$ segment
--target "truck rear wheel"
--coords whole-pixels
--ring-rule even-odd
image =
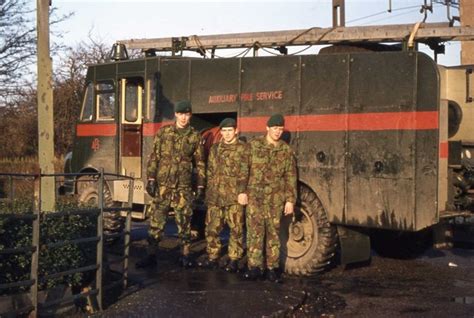
[[[89,181],[78,181],[78,186],[79,202],[91,206],[98,206],[99,199],[98,182],[93,180]],[[107,235],[121,232],[123,230],[125,222],[124,218],[120,216],[120,211],[112,211],[110,212],[104,212],[103,218],[104,232]],[[103,192],[104,207],[119,207],[118,203],[114,202],[112,199],[112,195],[107,185],[104,183],[104,194]],[[117,239],[106,239],[105,242],[108,243],[112,243]]]
[[[290,274],[301,275],[310,275],[322,271],[328,267],[335,254],[336,244],[336,233],[335,228],[331,226],[328,220],[327,215],[319,199],[314,192],[304,185],[300,184],[299,189],[299,201],[295,209],[294,217],[284,217],[282,223],[281,240],[282,244],[281,257],[282,264],[286,272]]]

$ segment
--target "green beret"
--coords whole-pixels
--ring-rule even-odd
[[[267,123],[267,127],[280,126],[284,126],[284,117],[280,114],[274,114],[268,119]]]
[[[191,113],[192,111],[192,106],[190,101],[186,100],[181,100],[183,101],[178,101],[175,105],[175,112],[178,113]]]
[[[235,128],[237,127],[236,120],[232,118],[226,118],[222,120],[219,126],[220,128],[231,127]]]

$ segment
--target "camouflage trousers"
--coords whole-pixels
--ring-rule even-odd
[[[149,244],[149,253],[155,253],[159,242],[162,237],[170,208],[174,209],[175,215],[175,220],[178,230],[178,236],[181,246],[189,245],[191,238],[191,225],[192,209],[193,195],[191,189],[173,189],[164,187],[160,187],[157,196],[155,197],[151,206],[150,213]]]
[[[247,244],[248,266],[251,267],[258,267],[264,270],[264,254],[265,258],[266,268],[271,269],[279,268],[280,246],[281,246],[279,234],[280,230],[280,221],[283,208],[282,206],[258,205],[250,204],[247,209],[246,217],[247,235]]]
[[[232,260],[237,260],[241,258],[243,254],[243,238],[244,216],[243,206],[237,204],[224,207],[210,206],[207,211],[206,220],[206,230],[205,232],[207,244],[207,248],[206,248],[209,258],[214,260],[218,258],[222,246],[220,240],[219,235],[223,228],[225,223],[229,226],[230,232],[228,251],[229,258]]]

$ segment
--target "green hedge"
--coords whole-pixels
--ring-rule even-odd
[[[39,277],[80,267],[95,264],[96,250],[96,242],[91,243],[71,244],[57,248],[40,247]],[[45,218],[43,213],[40,218],[40,245],[96,235],[96,216],[69,216],[50,218]],[[31,246],[32,240],[32,220],[5,219],[0,216],[0,250],[6,248],[17,248]],[[30,279],[31,263],[31,253],[19,254],[0,255],[0,284],[10,283]],[[78,273],[56,279],[40,282],[40,289],[50,288],[58,284],[66,284],[72,286],[79,286],[91,281],[94,277],[93,273]],[[32,214],[32,202],[23,199],[12,202],[0,201],[0,215],[5,213]],[[57,203],[57,211],[70,211],[78,208],[78,204],[72,201]],[[26,288],[12,288],[12,289],[0,291],[0,294],[14,293],[26,290]]]

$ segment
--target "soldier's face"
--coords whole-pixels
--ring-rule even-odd
[[[179,128],[184,128],[188,126],[189,125],[192,114],[190,113],[175,113],[176,121],[176,126]]]
[[[238,131],[236,128],[232,127],[222,127],[220,131],[223,139],[226,144],[229,144],[234,142],[237,138]]]
[[[280,139],[284,131],[284,127],[282,126],[275,126],[271,127],[267,127],[267,134],[270,139],[276,142],[277,141]]]

